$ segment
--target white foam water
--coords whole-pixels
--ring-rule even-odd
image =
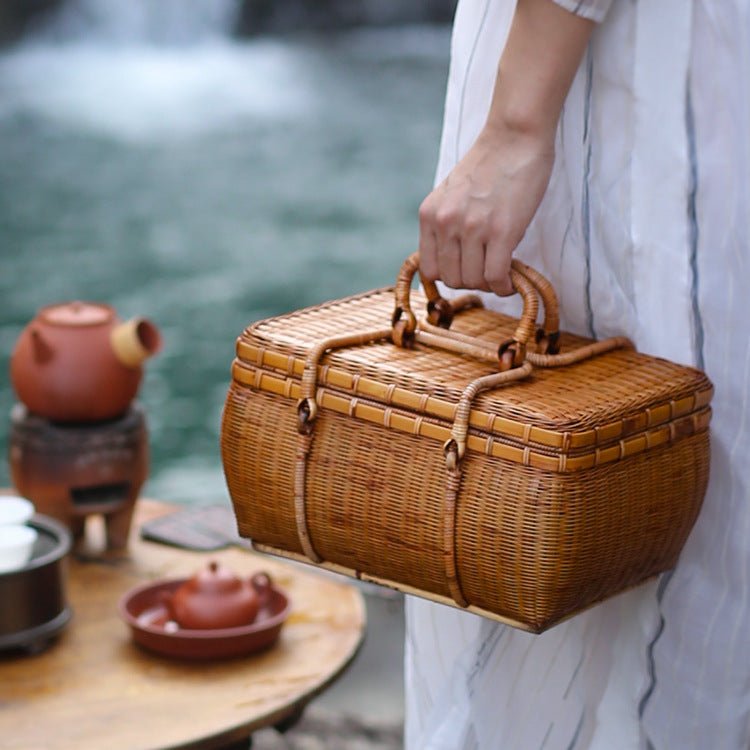
[[[226,38],[231,34],[239,8],[239,0],[125,0],[65,0],[56,11],[38,24],[35,37],[50,41],[92,41],[129,45],[146,43],[162,45],[181,45]]]
[[[235,43],[225,40],[213,40],[189,46],[110,45],[94,41],[59,44],[29,43],[0,58],[0,117],[31,115],[92,134],[132,141],[164,140],[215,132],[248,119],[266,118],[285,119],[301,116],[312,104],[309,91],[299,85],[301,63],[292,47],[269,41]]]

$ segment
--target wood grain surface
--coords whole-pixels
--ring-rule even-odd
[[[68,561],[68,597],[74,612],[70,625],[53,645],[39,655],[0,654],[0,745],[6,750],[142,750],[160,748],[216,748],[248,736],[253,730],[276,723],[294,714],[342,672],[355,656],[365,631],[364,600],[357,588],[293,564],[284,563],[240,548],[199,554],[138,539],[137,526],[173,508],[141,498],[136,508],[136,520],[127,552],[117,554],[102,552],[104,531],[90,518],[85,547]],[[190,576],[213,559],[220,560],[240,576],[266,570],[292,600],[292,612],[275,647],[264,653],[213,663],[180,662],[143,651],[131,641],[130,631],[117,613],[117,602],[128,589],[150,580]]]

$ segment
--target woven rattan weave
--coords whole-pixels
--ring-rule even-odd
[[[375,291],[255,323],[239,337],[222,424],[222,452],[226,477],[240,532],[259,548],[414,593],[536,632],[673,566],[699,512],[707,482],[711,383],[700,371],[638,353],[624,338],[595,343],[557,330],[555,294],[534,271],[515,263],[514,283],[526,302],[521,321],[478,307],[473,297],[447,304],[428,283],[426,297],[408,291],[417,259],[408,260],[395,288]],[[540,298],[546,311],[543,326],[536,325]],[[411,313],[427,302],[428,320]]]

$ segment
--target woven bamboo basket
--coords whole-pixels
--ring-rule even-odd
[[[239,336],[222,423],[222,459],[239,530],[259,549],[462,608],[535,633],[674,566],[700,509],[708,480],[711,383],[700,371],[636,352],[626,339],[591,340],[558,331],[555,293],[540,274],[514,260],[512,279],[525,304],[520,320],[484,309],[473,295],[447,303],[430,282],[424,285],[426,296],[409,289],[419,261],[415,254],[403,266],[395,288],[377,290],[256,323]],[[426,316],[413,313],[426,304]],[[543,304],[543,323],[536,322]]]

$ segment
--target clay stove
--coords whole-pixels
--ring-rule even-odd
[[[145,417],[141,407],[134,402],[122,416],[107,421],[84,423],[57,423],[31,413],[19,403],[11,411],[11,430],[9,438],[9,455],[12,480],[18,492],[32,501],[39,513],[55,518],[67,525],[76,539],[83,534],[86,515],[101,514],[105,517],[108,547],[121,549],[126,546],[135,503],[148,472],[148,441]]]

